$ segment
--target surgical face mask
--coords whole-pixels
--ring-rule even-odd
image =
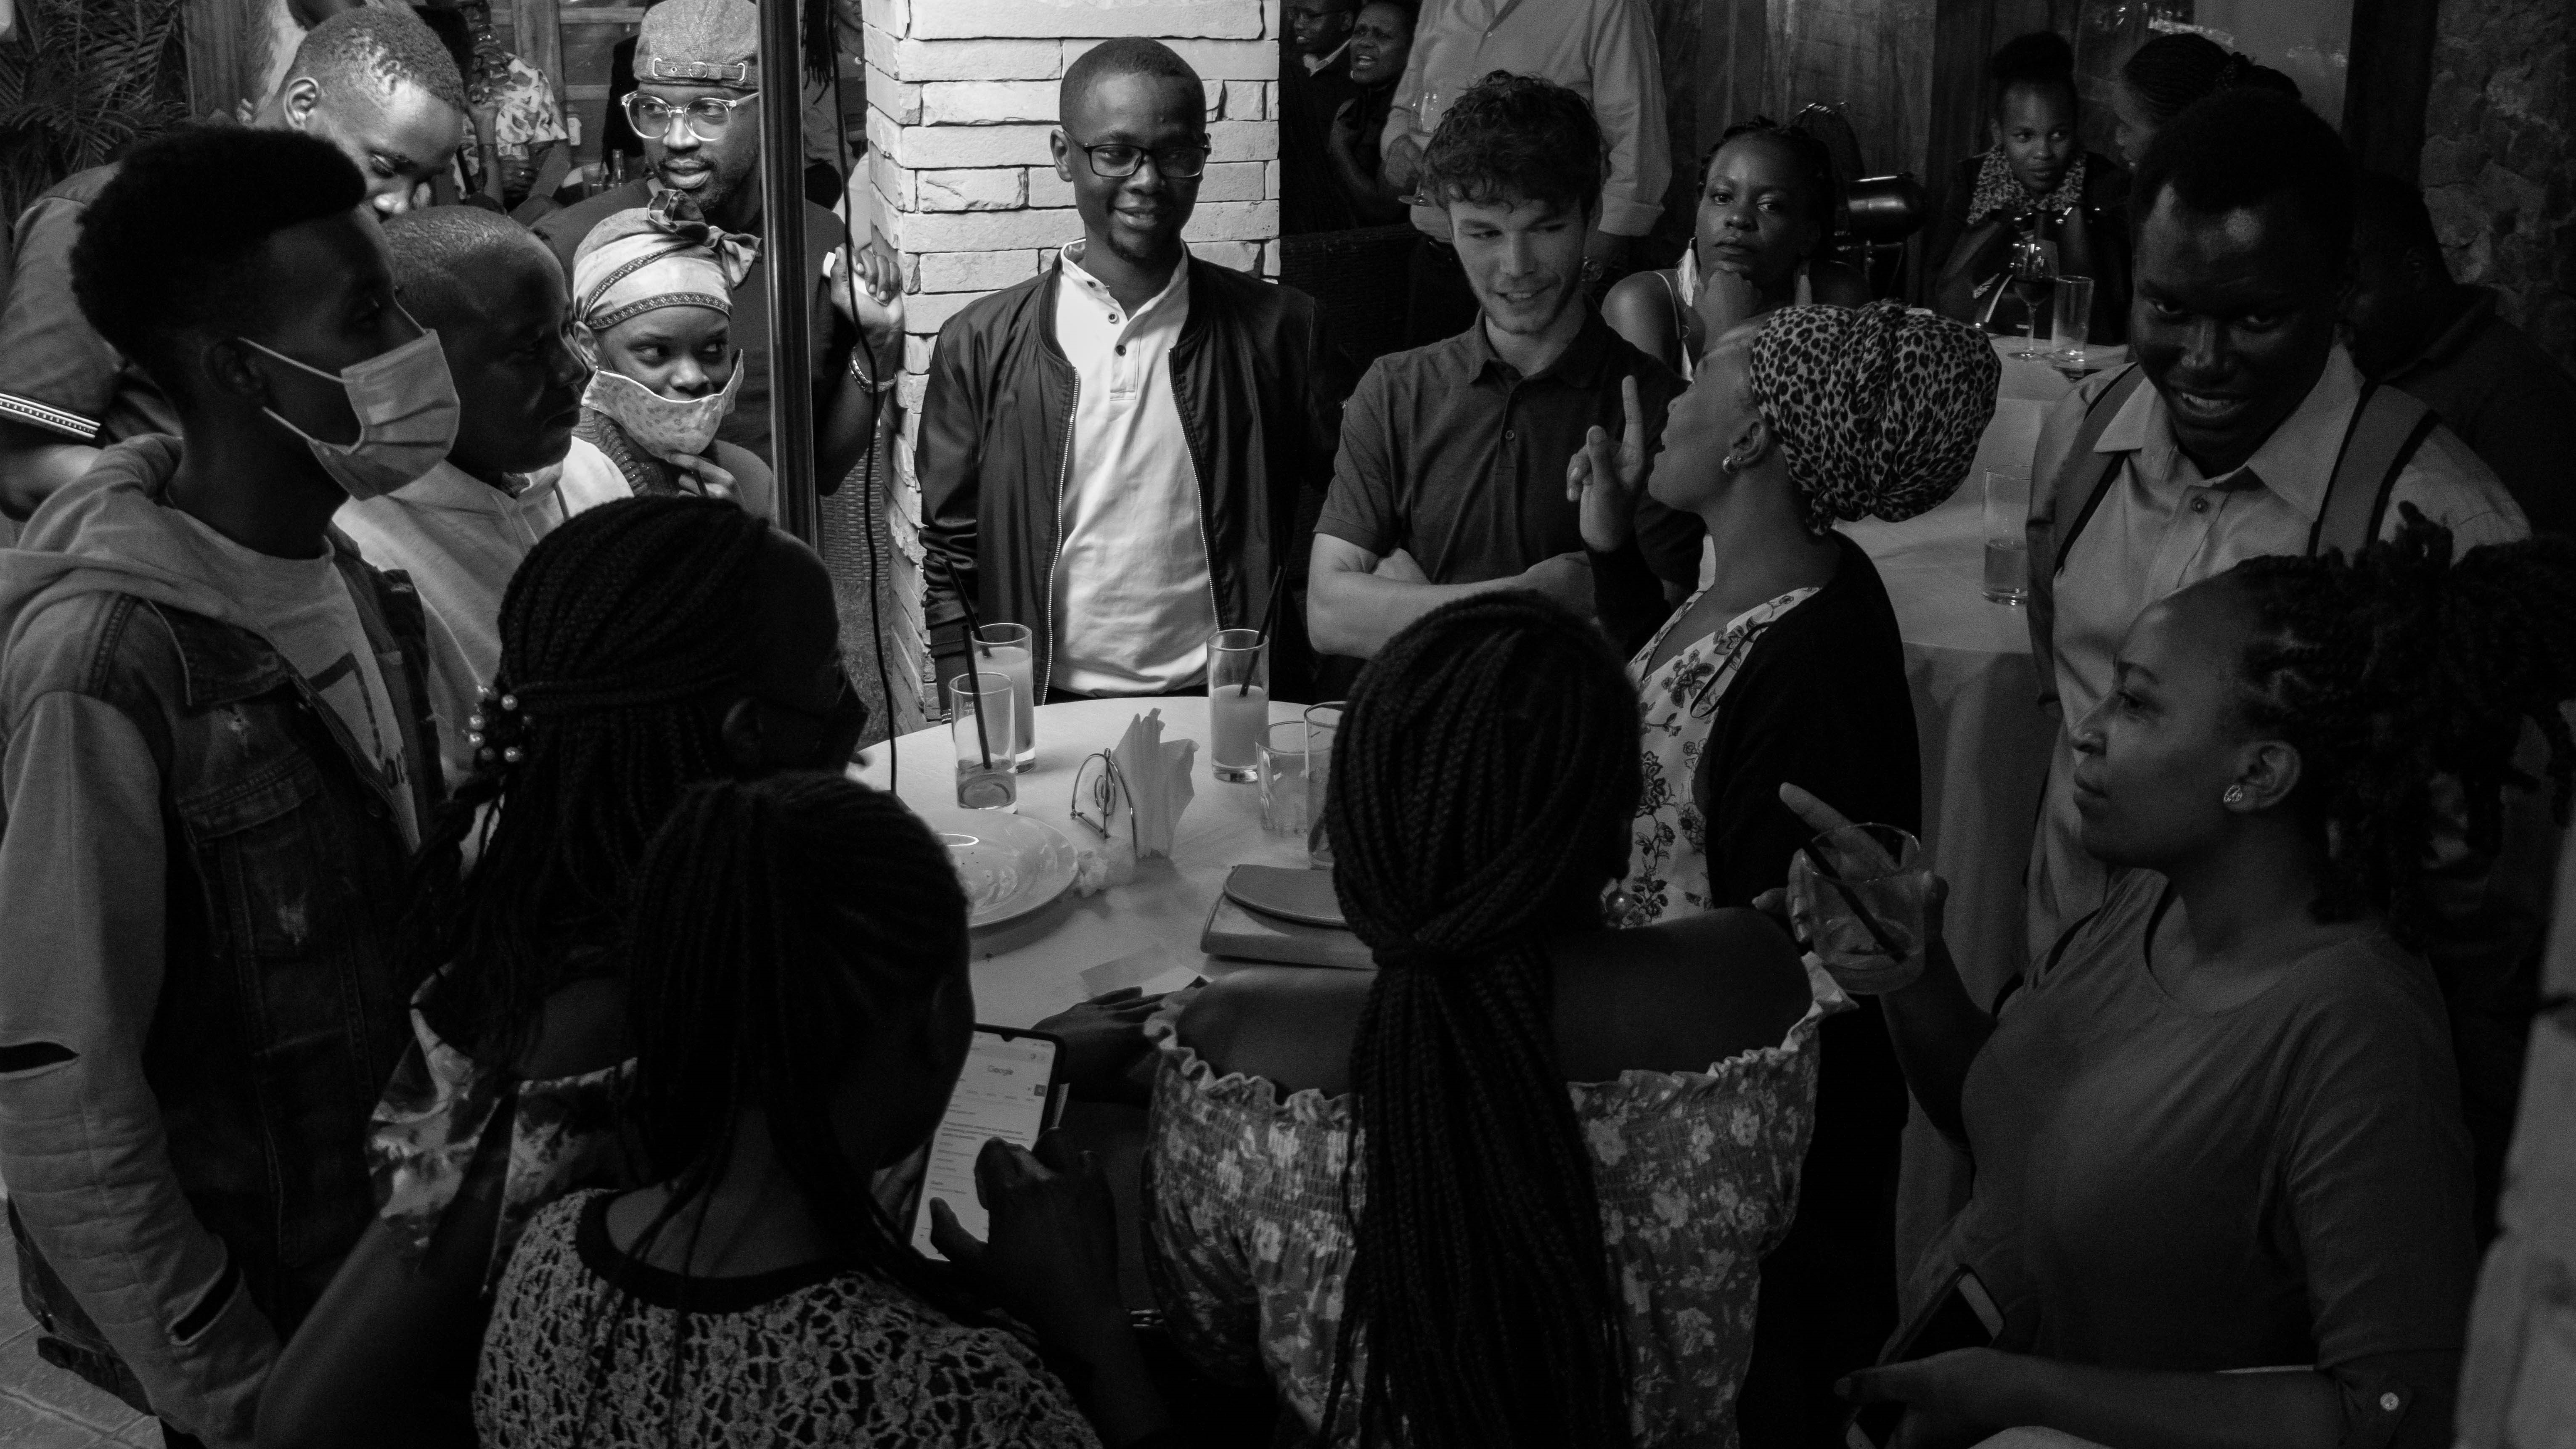
[[[676,399],[663,396],[637,380],[605,370],[595,372],[584,395],[584,404],[614,420],[637,446],[666,461],[703,454],[714,439],[722,419],[733,411],[736,394],[745,370],[738,352],[731,375],[721,391],[694,399]]]
[[[395,491],[426,474],[447,456],[456,437],[460,404],[435,331],[424,329],[420,337],[332,374],[245,338],[239,339],[265,355],[343,387],[360,428],[356,440],[342,445],[313,438],[272,408],[262,408],[267,416],[304,441],[324,470],[354,499],[367,499]]]

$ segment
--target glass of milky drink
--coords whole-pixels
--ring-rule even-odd
[[[1217,780],[1240,783],[1258,780],[1258,745],[1269,721],[1268,662],[1265,637],[1259,629],[1221,629],[1210,636],[1207,648],[1207,666],[1212,768]]]

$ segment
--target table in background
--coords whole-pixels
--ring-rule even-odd
[[[1135,716],[1159,708],[1166,741],[1187,738],[1200,742],[1192,770],[1193,799],[1180,817],[1171,858],[1139,862],[1136,880],[1087,898],[1067,894],[1028,916],[973,933],[971,969],[978,1022],[1024,1028],[1085,998],[1084,970],[1161,947],[1167,965],[1188,965],[1219,973],[1197,945],[1230,868],[1244,862],[1303,868],[1307,864],[1302,838],[1269,833],[1261,825],[1257,784],[1219,782],[1212,773],[1207,701],[1200,698],[1095,699],[1042,706],[1035,711],[1036,763],[1019,778],[1019,814],[1058,830],[1079,849],[1097,849],[1100,836],[1068,816],[1075,771],[1087,755],[1114,748]],[[894,743],[901,798],[923,812],[955,807],[955,753],[947,725],[906,734]],[[858,777],[879,789],[887,786],[886,750],[873,748]],[[1297,720],[1304,705],[1273,700],[1272,720]]]
[[[1865,519],[1843,528],[1874,559],[1898,617],[1920,741],[1923,785],[1923,840],[1935,868],[1951,882],[1945,931],[1970,993],[1984,1007],[2022,963],[2025,925],[2025,874],[2055,723],[2041,708],[2025,610],[1983,598],[1983,475],[1989,468],[2027,473],[2046,411],[2072,387],[2053,367],[2005,356],[1996,409],[1965,483],[1938,508],[1900,524]],[[1968,1161],[1915,1110],[1908,1119],[1898,1211],[1897,1252],[1901,1280],[1920,1250],[1967,1199]],[[2021,345],[2018,339],[1997,339],[1999,354]]]

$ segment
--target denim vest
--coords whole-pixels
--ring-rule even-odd
[[[232,1269],[202,1311],[211,1320],[236,1273],[283,1341],[308,1312],[375,1212],[364,1148],[373,1106],[409,1040],[407,1006],[416,983],[398,960],[394,922],[406,896],[407,854],[395,806],[333,708],[257,633],[121,595],[108,605],[83,690],[120,709],[139,728],[159,767],[166,854],[166,972],[144,1052],[144,1073],[162,1108],[170,1165],[197,1218],[226,1245]],[[333,549],[403,727],[415,819],[432,821],[442,793],[426,680],[426,624],[420,598],[404,574],[376,572],[334,534]],[[141,1387],[13,1219],[24,1300],[40,1325],[39,1353],[149,1412]]]

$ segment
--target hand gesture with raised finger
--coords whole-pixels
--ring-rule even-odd
[[[1636,379],[1632,375],[1622,380],[1623,420],[1621,436],[1615,440],[1598,424],[1590,428],[1583,447],[1568,461],[1567,500],[1579,505],[1581,531],[1587,547],[1598,552],[1610,552],[1624,546],[1632,535],[1634,512],[1649,465],[1644,446],[1646,431]]]

